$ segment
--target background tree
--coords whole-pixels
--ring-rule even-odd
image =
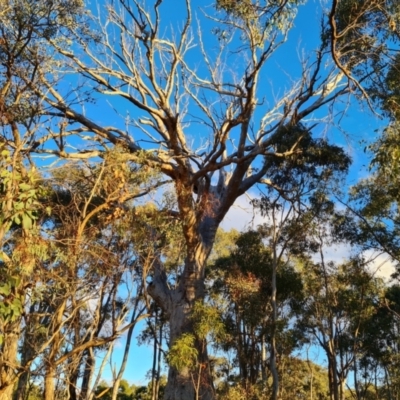
[[[232,368],[238,367],[240,384],[249,397],[257,382],[262,378],[265,393],[271,370],[270,364],[272,355],[271,344],[271,333],[275,328],[277,343],[275,347],[280,349],[280,354],[292,352],[294,343],[289,340],[285,343],[284,336],[290,337],[290,331],[288,325],[291,301],[296,302],[296,294],[301,294],[301,279],[291,266],[280,259],[281,264],[277,272],[277,307],[279,318],[273,318],[273,312],[270,300],[272,295],[272,278],[273,262],[271,249],[264,245],[262,232],[250,231],[240,235],[236,240],[236,245],[229,256],[215,261],[214,270],[219,271],[209,276],[212,283],[210,290],[210,296],[221,296],[220,300],[228,338],[220,345],[224,351],[232,351],[235,355],[235,362]]]
[[[329,387],[330,398],[336,400],[342,400],[346,398],[346,384],[350,371],[354,369],[354,381],[356,394],[361,397],[363,372],[358,370],[359,362],[367,350],[363,347],[368,328],[368,323],[375,313],[381,294],[380,282],[374,278],[365,268],[367,264],[361,260],[355,259],[338,266],[332,262],[328,263],[321,257],[321,262],[317,264],[308,263],[303,271],[305,286],[305,303],[302,307],[304,311],[298,321],[300,329],[310,333],[312,341],[316,341],[326,354],[328,365]]]
[[[11,332],[19,333],[19,326],[21,319],[21,307],[24,303],[25,287],[32,267],[35,254],[40,246],[35,232],[29,232],[34,225],[35,213],[39,208],[37,201],[39,190],[36,173],[25,166],[27,148],[32,149],[35,138],[41,131],[41,100],[34,92],[31,85],[38,85],[38,70],[49,58],[41,43],[54,34],[54,27],[58,25],[67,26],[67,20],[73,22],[80,13],[79,3],[64,4],[60,2],[28,2],[2,1],[0,30],[0,132],[2,173],[1,198],[1,219],[0,234],[2,261],[2,302],[1,328],[3,340],[1,346],[2,359],[0,377],[0,395],[6,399],[10,398],[13,385],[18,374],[16,357],[18,337],[12,338]],[[19,237],[18,241],[11,244],[9,233],[14,224],[14,238]],[[21,225],[19,233],[15,225]]]

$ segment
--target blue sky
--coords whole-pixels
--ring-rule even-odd
[[[257,118],[266,110],[269,104],[273,104],[275,96],[280,96],[291,87],[292,83],[301,77],[300,57],[313,57],[313,53],[319,43],[320,35],[320,29],[321,3],[315,0],[311,0],[299,7],[298,15],[295,21],[294,28],[290,31],[287,43],[280,47],[266,65],[263,71],[258,98],[263,103],[255,114]],[[334,113],[340,114],[341,118],[334,121],[337,126],[322,124],[314,130],[317,135],[325,135],[332,141],[346,148],[349,152],[354,162],[351,172],[348,177],[348,182],[355,183],[359,176],[365,174],[363,167],[367,162],[362,151],[366,143],[360,144],[361,140],[371,140],[374,136],[374,131],[384,125],[382,120],[373,115],[366,105],[361,105],[356,99],[351,99],[349,104],[343,101],[334,104]],[[102,124],[112,124],[124,129],[125,123],[125,118],[137,119],[146,116],[143,112],[139,112],[125,101],[114,97],[100,98],[95,106],[91,106],[88,113],[92,115],[94,120]],[[207,6],[208,1],[200,0],[191,0],[194,18],[199,17],[207,50],[211,52],[216,52],[216,41],[212,32],[215,22],[203,18],[203,11],[212,14],[213,6]],[[160,8],[163,26],[167,36],[172,26],[176,29],[182,26],[185,15],[184,0],[165,1]],[[191,124],[187,129],[187,134],[193,141],[193,146],[199,145],[208,134],[204,132],[204,127],[191,120]],[[198,43],[188,54],[187,60],[194,68],[196,65],[201,76],[201,69],[204,65],[200,61],[199,47]],[[323,118],[328,111],[325,107],[315,113],[315,118]],[[131,127],[130,131],[137,141],[141,138],[138,128]],[[139,143],[145,148],[150,146],[144,142]],[[231,69],[240,68],[240,65],[233,65]]]
[[[297,80],[301,73],[299,58],[309,55],[319,45],[319,34],[321,7],[320,2],[311,0],[305,6],[300,6],[294,27],[290,33],[288,43],[279,48],[264,70],[262,83],[263,91],[260,95],[265,96],[267,102],[273,102],[273,94],[283,94],[284,90],[289,89],[292,80]],[[340,103],[335,106],[337,112],[342,111],[342,118],[334,121],[338,126],[323,125],[315,129],[318,135],[326,135],[332,141],[347,149],[354,160],[346,184],[354,184],[361,177],[366,175],[368,160],[363,152],[365,142],[373,139],[375,130],[384,126],[384,122],[373,115],[366,105],[362,105],[352,99],[349,103]],[[148,380],[144,377],[151,367],[152,361],[152,348],[144,346],[136,346],[132,347],[124,378],[135,384],[143,384]],[[131,108],[126,102],[113,98],[112,106],[119,112],[122,118],[118,116],[109,109],[106,102],[100,101],[89,110],[92,115],[98,115],[94,118],[102,123],[112,123],[124,127],[123,117],[129,114],[133,118],[144,116]],[[171,25],[185,18],[184,1],[170,0],[165,2],[161,8],[162,18],[167,32]],[[212,51],[215,39],[211,32],[214,23],[209,21],[201,23],[205,33],[206,47]],[[241,229],[251,220],[251,214],[246,222],[245,214],[240,213],[240,217],[236,218],[234,222],[226,222],[225,226]],[[212,8],[205,6],[209,1],[192,0],[193,11],[201,16],[200,7],[212,14]],[[116,345],[113,357],[114,363],[119,366],[125,339],[121,338]],[[198,126],[194,125],[187,130],[199,144],[202,135],[198,133]],[[190,63],[202,65],[196,58],[199,54],[196,49],[189,57]],[[315,117],[320,118],[324,116],[326,108],[316,113]],[[142,323],[135,330],[134,336],[138,336]],[[227,216],[232,220],[233,211]],[[109,373],[104,377],[109,380]]]

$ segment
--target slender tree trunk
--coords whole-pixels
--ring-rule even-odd
[[[340,377],[339,390],[339,399],[341,400],[345,400],[345,386],[346,378],[343,376]]]
[[[55,400],[55,389],[56,391],[55,380],[57,376],[56,370],[57,366],[56,360],[59,353],[60,355],[62,344],[64,341],[64,337],[62,332],[60,328],[62,325],[64,316],[64,312],[67,304],[66,299],[63,299],[60,304],[57,308],[53,316],[53,320],[52,320],[48,334],[50,335],[54,332],[53,340],[50,347],[47,359],[45,360],[45,364],[46,368],[44,380],[44,389],[43,400]]]
[[[79,367],[74,365],[72,373],[70,373],[68,383],[68,388],[69,400],[78,400],[77,387],[79,375]]]
[[[386,367],[384,367],[385,378],[386,388],[386,389],[388,393],[388,400],[392,400],[394,399],[392,391],[392,384],[391,384],[388,371]]]
[[[88,400],[93,400],[93,399],[95,395],[95,389],[97,388],[101,381],[101,377],[103,376],[103,372],[109,358],[112,353],[114,347],[115,341],[114,341],[112,342],[111,342],[105,355],[104,357],[103,355],[102,361],[98,370],[97,373],[92,389],[89,394],[88,396]],[[71,396],[68,400],[72,400]]]
[[[339,400],[339,384],[337,374],[337,368],[335,355],[330,352],[329,351],[328,358],[328,368],[329,384],[330,396],[331,400]]]
[[[160,324],[159,333],[159,343],[158,350],[157,369],[157,378],[155,383],[154,400],[157,400],[159,395],[160,383],[161,365],[162,345],[163,324],[163,323]]]
[[[262,380],[266,385],[267,381],[267,370],[268,368],[267,361],[266,341],[264,333],[261,338],[261,376]]]
[[[356,394],[356,398],[359,399],[361,398],[361,393],[358,380],[358,369],[357,358],[355,358],[354,363],[354,385]]]
[[[272,377],[272,387],[271,400],[277,400],[278,396],[279,388],[279,377],[278,373],[277,366],[276,331],[277,315],[278,315],[277,308],[277,285],[276,281],[277,277],[277,263],[278,265],[276,250],[276,244],[273,247],[273,259],[272,274],[271,285],[272,289],[271,296],[272,318],[271,346],[270,362],[270,366]],[[274,243],[276,242],[276,238],[274,236]],[[275,216],[273,214],[273,219]],[[275,227],[277,225],[274,223]]]
[[[84,362],[85,362],[84,374],[82,380],[80,397],[82,400],[86,400],[89,396],[91,383],[94,372],[95,364],[95,360],[94,351],[93,347],[91,347],[85,350],[85,352]]]
[[[18,342],[20,331],[20,320],[18,320],[9,324],[5,328],[3,338],[3,342],[0,353],[0,400],[12,400],[14,384],[16,380],[17,366]]]
[[[158,319],[158,310],[156,307],[155,314],[155,318],[154,341],[153,357],[152,378],[152,400],[157,400],[159,395],[160,380],[161,368],[161,360],[162,350],[161,352],[162,345],[163,323],[162,319]],[[157,324],[159,324],[158,330],[157,328]]]
[[[33,358],[34,354],[34,334],[33,329],[34,329],[32,321],[33,316],[32,316],[35,310],[35,304],[30,306],[29,317],[25,320],[27,320],[27,324],[24,331],[24,336],[23,343],[21,351],[21,367],[26,368],[27,362]],[[25,400],[27,387],[30,376],[30,370],[26,369],[21,375],[18,380],[18,384],[16,392],[14,394],[14,400]]]
[[[47,368],[46,373],[44,381],[44,391],[43,400],[54,400],[55,398],[55,385],[56,371],[54,367],[50,362]]]
[[[152,374],[151,384],[152,390],[152,400],[156,400],[156,382],[157,376],[156,378],[157,371],[156,373],[157,353],[157,335],[158,309],[156,305],[155,309],[154,325],[154,329],[155,327],[153,334],[154,334],[153,345],[153,353]]]
[[[115,380],[113,384],[112,400],[116,400],[117,398],[119,388],[122,377],[126,367],[129,355],[132,337],[133,332],[137,322],[140,320],[140,316],[136,312],[136,307],[132,312],[132,314],[130,322],[130,326],[128,330],[126,342],[124,351],[123,358],[119,371]]]

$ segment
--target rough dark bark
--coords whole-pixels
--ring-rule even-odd
[[[277,357],[276,338],[277,309],[277,286],[276,281],[277,267],[276,252],[274,248],[274,258],[272,276],[272,293],[271,297],[272,315],[272,322],[271,345],[270,364],[270,368],[272,376],[272,389],[271,400],[277,400],[278,396],[279,386],[279,378],[276,361]]]
[[[190,371],[186,369],[179,372],[176,368],[170,367],[168,377],[168,383],[165,392],[164,400],[193,399],[211,400],[214,399],[214,391],[212,378],[210,372],[208,356],[206,347],[199,341],[196,346],[199,356],[198,363],[204,367],[199,370]],[[195,301],[203,299],[204,285],[203,279],[193,282],[193,290],[201,293],[194,298],[192,302],[188,302],[184,296],[186,292],[180,292],[181,296],[176,295],[173,302],[169,320],[170,328],[170,343],[173,344],[183,333],[190,332],[195,334],[190,317]],[[200,379],[199,393],[196,398],[196,386]]]
[[[82,400],[86,400],[88,397],[90,390],[90,383],[91,383],[94,372],[95,364],[95,359],[94,350],[91,346],[90,348],[85,350],[84,355],[85,365],[84,372],[82,380],[81,391],[80,397]]]
[[[162,344],[163,334],[163,324],[161,324],[159,330],[159,344],[158,349],[157,368],[156,377],[155,388],[153,392],[154,396],[154,400],[157,400],[159,396],[160,385],[161,369]]]
[[[72,372],[69,376],[68,391],[69,396],[69,400],[78,400],[77,388],[77,384],[79,375],[79,371],[77,367],[75,365],[74,368]]]
[[[155,263],[153,281],[147,290],[160,307],[162,307],[169,319],[170,333],[170,346],[185,333],[191,333],[196,336],[191,318],[191,314],[196,301],[204,301],[205,289],[204,282],[206,261],[211,250],[218,224],[216,220],[208,219],[197,225],[197,229],[190,229],[193,227],[187,227],[186,235],[187,247],[187,253],[184,270],[179,284],[175,290],[168,289],[165,272],[160,261]],[[186,369],[179,371],[173,367],[169,367],[168,380],[164,396],[164,400],[183,400],[192,399],[213,400],[215,396],[210,366],[206,347],[203,341],[197,339],[196,348],[199,353],[198,362],[199,367],[192,371]]]
[[[336,359],[335,355],[330,353],[329,355],[328,353],[328,370],[329,384],[330,396],[331,400],[339,400],[339,387],[338,383]]]

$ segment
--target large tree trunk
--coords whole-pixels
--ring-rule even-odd
[[[175,290],[168,290],[166,275],[161,262],[155,268],[152,284],[148,286],[148,291],[156,302],[163,308],[169,317],[170,333],[170,347],[185,333],[196,335],[191,317],[192,311],[196,302],[204,300],[205,289],[204,282],[206,261],[210,252],[212,243],[215,236],[217,225],[203,222],[202,226],[204,230],[202,235],[198,235],[187,240],[188,245],[184,271],[179,284]],[[203,340],[197,339],[196,348],[198,352],[198,359],[194,370],[183,369],[179,371],[171,366],[169,370],[168,379],[164,397],[165,400],[211,400],[215,399],[212,376],[206,346]]]
[[[197,202],[193,198],[193,183],[187,170],[180,168],[183,172],[175,182],[176,191],[183,233],[186,244],[186,256],[184,268],[180,281],[175,289],[171,290],[168,284],[167,276],[161,261],[156,259],[153,264],[154,270],[153,281],[147,288],[148,292],[169,317],[170,335],[170,347],[185,333],[193,334],[196,339],[196,349],[198,353],[198,358],[193,370],[185,369],[178,371],[175,367],[170,366],[164,400],[213,400],[215,396],[211,369],[204,339],[197,337],[191,317],[194,305],[199,301],[204,301],[205,291],[205,269],[207,260],[214,244],[217,228],[237,196],[237,186],[235,191],[222,190],[225,183],[221,182],[220,192],[211,190],[204,182],[196,186]],[[245,172],[245,167],[235,179],[231,178],[230,182],[236,181],[240,182]]]
[[[180,371],[172,367],[169,368],[168,381],[164,398],[166,400],[210,400],[214,399],[214,391],[206,346],[202,345],[201,341],[197,342],[196,347],[199,355],[198,362],[199,367],[194,370],[185,369]],[[172,304],[172,311],[170,315],[170,345],[184,333],[189,332],[195,334],[190,318],[193,304],[189,304],[184,299],[178,300]]]

